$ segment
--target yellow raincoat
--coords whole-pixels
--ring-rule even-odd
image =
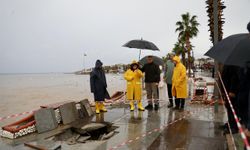
[[[143,75],[142,71],[141,71],[138,69],[134,71],[133,71],[130,69],[129,69],[125,72],[124,77],[127,82],[127,93],[126,95],[128,100],[141,100],[142,94],[142,82],[141,82]],[[136,61],[133,61],[132,64],[137,64]]]
[[[172,95],[176,97],[177,98],[187,98],[187,84],[186,69],[184,65],[180,62],[180,58],[177,56],[175,56],[172,60],[177,62],[173,72],[172,83]]]

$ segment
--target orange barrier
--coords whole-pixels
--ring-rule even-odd
[[[34,113],[26,117],[11,124],[7,125],[1,128],[4,130],[8,131],[12,133],[18,132],[23,129],[33,125],[35,124]]]
[[[250,150],[250,146],[247,138],[244,132],[243,128],[241,124],[234,108],[231,102],[231,100],[229,96],[223,81],[221,76],[220,72],[218,72],[219,80],[221,81],[222,87],[226,95],[226,99],[228,102],[232,112],[234,116],[235,121],[239,130],[239,132],[244,143],[247,150]]]

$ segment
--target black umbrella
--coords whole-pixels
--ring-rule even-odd
[[[161,58],[156,56],[152,56],[153,58],[153,62],[158,65],[161,66],[159,65],[164,66],[164,62]],[[143,57],[140,61],[139,59],[139,62],[142,66],[146,64],[147,62],[147,56]]]
[[[250,34],[248,33],[244,33],[246,34],[238,34],[232,35],[226,38],[219,42],[208,51],[204,54],[224,64],[229,65],[240,66],[244,66],[246,62],[250,61]]]
[[[140,39],[142,40],[132,40],[123,45],[124,47],[133,48],[140,49],[139,58],[140,61],[141,50],[143,49],[144,50],[148,50],[159,51],[159,49],[154,43],[144,40]]]

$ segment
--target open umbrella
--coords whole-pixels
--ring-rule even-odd
[[[205,54],[205,55],[215,59],[223,64],[229,65],[240,66],[240,67],[244,66],[246,62],[250,61],[250,33],[246,33],[244,34],[238,34],[232,35],[226,38],[219,42],[208,51]]]
[[[154,63],[160,66],[164,66],[164,62],[161,58],[156,56],[152,56],[153,58]],[[139,59],[139,62],[142,66],[146,64],[147,62],[147,56],[143,57],[140,61]]]
[[[152,42],[141,39],[142,40],[132,40],[123,45],[123,47],[133,48],[140,49],[139,58],[140,61],[141,50],[148,50],[159,51],[159,48],[153,43]]]

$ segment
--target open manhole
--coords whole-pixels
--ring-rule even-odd
[[[68,145],[73,145],[77,143],[84,143],[89,141],[106,140],[110,138],[116,134],[117,132],[114,130],[118,128],[117,126],[113,126],[112,124],[107,122],[102,122],[104,123],[91,123],[84,125],[80,127],[73,127],[64,131],[64,132],[53,137],[53,140],[58,141],[66,141]]]

